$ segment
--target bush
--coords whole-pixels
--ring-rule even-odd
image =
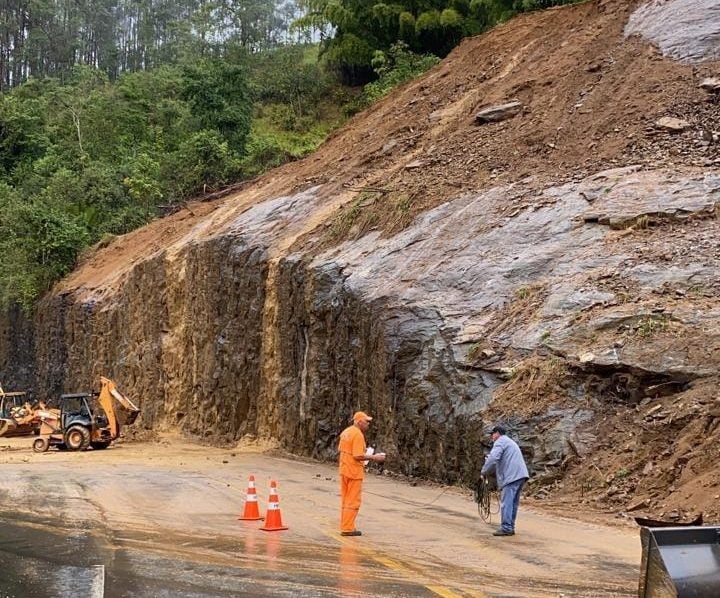
[[[207,130],[202,130],[194,133],[181,144],[179,148],[164,165],[163,177],[169,181],[174,177],[174,196],[179,198],[210,190],[214,190],[240,174],[240,160],[230,147],[228,142],[217,131]]]
[[[368,42],[353,34],[349,33],[333,39],[324,55],[324,59],[329,67],[339,75],[343,82],[349,85],[357,85],[365,82],[372,78],[371,62],[375,51]]]
[[[3,235],[0,245],[4,260],[0,268],[0,303],[18,302],[27,307],[59,277],[71,270],[80,251],[107,233],[124,233],[152,219],[160,202],[174,202],[206,189],[218,187],[238,177],[253,114],[244,71],[237,63],[209,60],[184,67],[168,67],[124,76],[114,85],[102,74],[89,67],[76,68],[66,82],[51,79],[27,82],[0,97],[0,221]]]
[[[3,258],[0,262],[0,303],[6,307],[11,303],[18,303],[26,309],[30,309],[37,295],[46,289],[54,280],[70,271],[80,251],[89,241],[89,235],[82,222],[62,210],[39,201],[29,203],[19,199],[5,186],[4,200],[0,201],[0,248]]]
[[[366,85],[360,101],[360,106],[367,106],[388,94],[391,90],[420,75],[440,62],[438,57],[431,55],[419,55],[410,51],[408,45],[402,41],[392,46],[387,53],[377,53],[373,62],[379,79]]]

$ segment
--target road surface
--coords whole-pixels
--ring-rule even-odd
[[[494,526],[483,524],[469,495],[454,488],[410,484],[380,475],[368,475],[358,525],[364,536],[346,539],[338,534],[339,496],[336,468],[331,465],[276,457],[250,450],[209,448],[170,438],[158,442],[118,444],[104,451],[31,453],[29,439],[0,439],[0,596],[12,598],[117,597],[158,597],[302,596],[455,597],[636,596],[640,551],[638,531],[577,522],[521,507],[516,537],[493,538]],[[250,473],[256,476],[261,510],[264,514],[269,480],[277,479],[283,520],[289,531],[263,533],[260,523],[239,521]]]

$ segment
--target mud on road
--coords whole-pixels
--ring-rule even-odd
[[[638,532],[569,520],[522,506],[515,538],[493,538],[493,527],[482,523],[470,496],[455,488],[412,485],[380,475],[368,475],[359,522],[362,538],[341,538],[337,532],[339,496],[334,466],[294,460],[248,450],[207,448],[172,438],[156,442],[119,444],[103,452],[33,454],[29,438],[0,441],[0,570],[0,597],[110,596],[114,597],[337,596],[634,596],[640,555]],[[256,522],[239,522],[249,474],[257,476],[261,510],[265,509],[269,479],[278,480],[283,520],[289,531],[265,533]]]

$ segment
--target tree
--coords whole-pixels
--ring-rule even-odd
[[[11,261],[0,266],[0,302],[19,302],[27,306],[54,281],[71,269],[81,249],[110,233],[124,233],[155,217],[157,205],[177,202],[207,188],[213,188],[238,178],[251,120],[251,104],[244,70],[239,65],[213,58],[192,65],[169,67],[124,75],[113,84],[101,70],[86,66],[74,68],[64,79],[31,80],[0,97],[0,249]]]
[[[242,153],[250,128],[251,112],[248,90],[243,67],[224,61],[216,59],[206,60],[196,64],[185,66],[183,72],[184,87],[183,96],[189,103],[191,114],[198,120],[199,128],[215,130],[226,140],[230,149],[238,153]]]
[[[305,15],[295,21],[294,27],[308,31],[319,31],[322,38],[323,57],[329,66],[341,75],[347,84],[367,83],[375,77],[371,64],[374,51],[386,52],[397,41],[403,41],[417,54],[431,54],[442,57],[448,54],[463,37],[476,34],[521,11],[571,3],[578,0],[400,0],[392,3],[351,0],[300,0]]]

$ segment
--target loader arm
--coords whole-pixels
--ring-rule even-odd
[[[101,382],[102,388],[98,400],[107,417],[112,440],[116,439],[119,435],[120,427],[114,401],[115,400],[127,411],[126,422],[128,425],[133,423],[139,414],[139,408],[129,399],[117,390],[115,383],[111,380],[101,376]]]

